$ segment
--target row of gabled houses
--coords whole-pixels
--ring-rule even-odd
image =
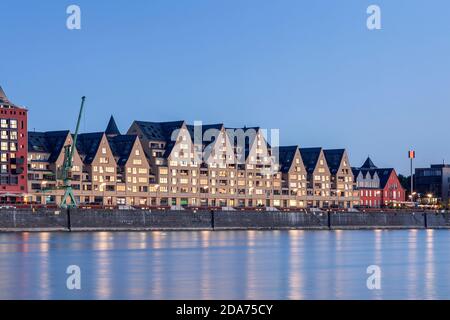
[[[348,208],[356,206],[375,207],[400,204],[405,196],[394,169],[377,169],[369,159],[361,168],[351,168],[346,149],[325,150],[321,148],[300,148],[296,146],[279,146],[266,140],[266,131],[258,127],[228,128],[221,124],[206,125],[188,124],[184,121],[164,122],[134,121],[125,135],[120,132],[112,116],[104,132],[79,134],[76,145],[71,176],[75,195],[80,204],[187,207],[294,208],[316,207],[325,208]],[[0,203],[22,202],[44,204],[60,204],[63,194],[62,168],[64,160],[64,147],[72,144],[73,135],[69,131],[27,132],[27,110],[12,103],[0,87]]]
[[[364,186],[355,179],[356,169],[350,166],[347,151],[343,149],[325,150],[321,148],[300,148],[296,146],[273,147],[267,142],[262,128],[227,128],[222,124],[194,126],[183,121],[169,122],[154,122],[134,121],[126,134],[121,134],[112,116],[104,132],[79,134],[73,161],[72,182],[76,197],[81,204],[188,207],[291,208],[319,207],[324,208],[349,208],[363,204],[370,205],[359,201],[366,196],[358,188]],[[28,132],[28,184],[32,202],[44,204],[59,203],[63,195],[61,173],[64,157],[64,146],[71,144],[72,134],[68,131],[50,132]],[[360,168],[356,178],[366,181],[370,175],[375,181],[380,174],[374,167],[366,174],[365,168]],[[370,206],[383,206],[392,201],[387,198],[371,202]],[[381,187],[375,182],[365,189],[375,192]],[[393,197],[401,201],[401,192]]]

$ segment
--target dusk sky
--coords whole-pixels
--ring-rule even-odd
[[[48,130],[74,129],[81,96],[87,95],[86,113],[81,126],[82,131],[103,131],[111,114],[115,116],[120,129],[125,133],[133,120],[161,121],[182,120],[210,123],[222,122],[229,126],[260,126],[268,129],[279,128],[281,143],[285,145],[297,144],[303,147],[347,148],[353,166],[360,166],[368,154],[378,166],[394,167],[401,173],[409,173],[408,149],[414,148],[417,152],[416,166],[427,166],[432,163],[450,162],[447,130],[450,116],[450,2],[446,0],[401,0],[389,1],[371,0],[291,0],[272,1],[262,0],[134,0],[44,1],[0,0],[1,23],[0,32],[0,84],[12,101],[29,108],[29,130],[43,131]],[[67,30],[66,25],[66,7],[71,4],[80,5],[82,15],[81,30]],[[367,8],[371,3],[381,6],[382,29],[370,31],[366,28]]]

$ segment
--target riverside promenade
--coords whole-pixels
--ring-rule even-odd
[[[31,232],[48,231],[108,231],[181,230],[282,230],[295,229],[314,230],[363,229],[435,229],[450,228],[450,213],[446,212],[417,211],[361,212],[329,212],[236,211],[176,211],[172,210],[164,211],[138,210],[66,210],[58,209],[33,211],[29,210],[13,210],[0,210],[0,232],[20,232],[27,231]]]

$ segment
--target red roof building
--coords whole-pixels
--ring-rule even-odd
[[[399,180],[395,169],[391,168],[377,168],[369,157],[360,168],[353,168],[353,172],[356,184],[356,189],[358,190],[360,197],[360,206],[363,207],[375,208],[386,207],[399,207],[405,200],[405,191]]]
[[[18,106],[10,102],[2,88],[0,86],[0,203],[13,203],[22,202],[27,195],[27,109]]]

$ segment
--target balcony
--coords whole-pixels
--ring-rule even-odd
[[[23,173],[24,171],[24,169],[22,168],[17,168],[12,170],[11,169],[11,173],[14,175],[19,175]]]
[[[25,161],[25,159],[23,158],[11,158],[10,160],[10,164],[23,165],[24,165]]]

